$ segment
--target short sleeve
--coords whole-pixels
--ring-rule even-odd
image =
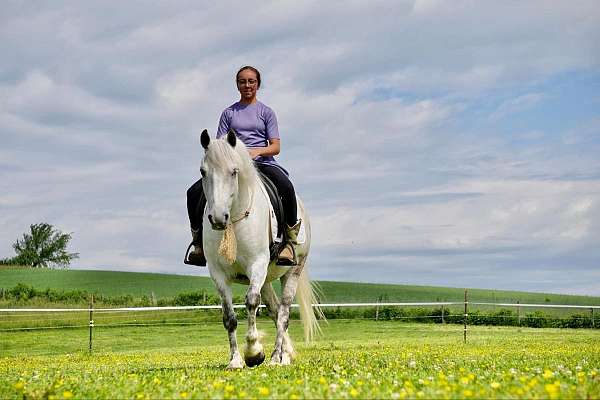
[[[264,111],[265,128],[266,132],[266,137],[268,140],[275,139],[280,139],[280,137],[277,118],[275,113],[270,107],[266,107]]]
[[[228,115],[228,109],[227,109],[222,112],[217,130],[216,138],[220,138],[225,135],[226,135],[229,130],[231,119],[230,115]]]

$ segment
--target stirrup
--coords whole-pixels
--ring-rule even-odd
[[[194,246],[194,242],[192,241],[189,245],[187,249],[183,260],[184,264],[197,266],[204,267],[208,264],[204,255],[199,255],[193,252],[194,251],[190,252],[190,249]]]
[[[299,263],[297,263],[297,258],[295,248],[292,244],[288,242],[284,247],[283,249],[278,255],[276,264],[282,266],[295,266]],[[292,255],[291,259],[287,258],[280,258],[282,252],[289,248],[291,251]]]

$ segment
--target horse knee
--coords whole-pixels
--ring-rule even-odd
[[[280,307],[290,310],[288,309],[291,307],[293,300],[293,296],[289,296],[284,294],[281,299],[280,303]]]
[[[248,310],[249,309],[253,309],[257,308],[260,304],[261,298],[260,293],[248,292],[246,296],[245,304]]]
[[[235,314],[231,314],[227,315],[223,315],[223,324],[224,326],[227,330],[229,332],[233,331],[237,329],[237,320]]]

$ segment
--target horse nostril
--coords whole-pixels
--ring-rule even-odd
[[[226,213],[224,215],[224,220],[227,221],[228,221],[229,217],[229,215],[230,214]]]
[[[209,214],[208,217],[210,223],[213,224],[214,224],[213,219],[211,214]]]

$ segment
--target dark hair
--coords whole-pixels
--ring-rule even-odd
[[[256,74],[258,86],[260,89],[261,81],[261,77],[260,73],[255,67],[251,66],[242,66],[238,71],[236,75],[236,84],[240,73],[245,70],[250,70],[254,72]]]

